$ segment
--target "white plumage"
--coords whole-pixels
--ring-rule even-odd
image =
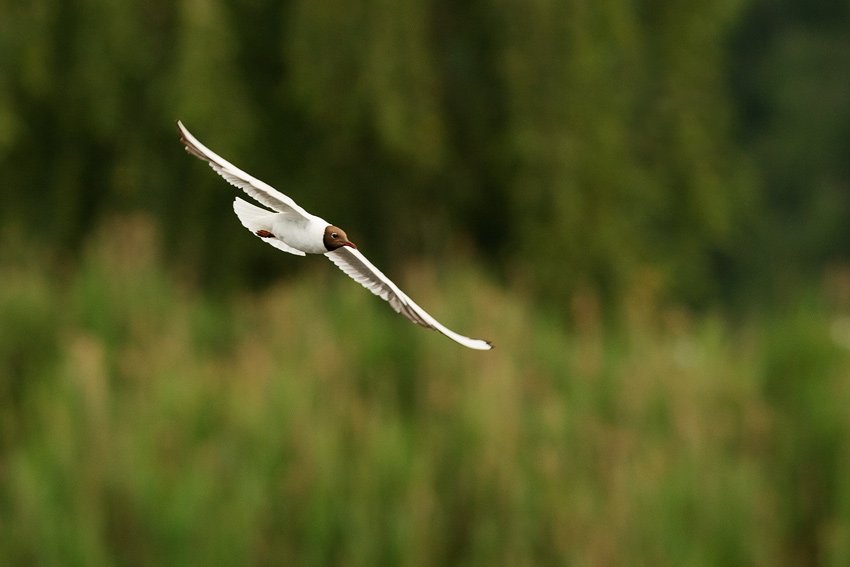
[[[446,328],[405,294],[361,253],[347,238],[345,232],[321,218],[309,213],[299,206],[289,197],[243,171],[214,153],[201,143],[178,121],[182,141],[189,153],[207,162],[212,169],[233,185],[272,210],[266,210],[237,197],[233,205],[235,212],[243,226],[272,246],[289,253],[302,256],[306,254],[324,254],[347,275],[374,294],[387,301],[394,310],[416,324],[439,332],[466,347],[479,350],[489,350],[493,346],[487,341],[466,337]]]

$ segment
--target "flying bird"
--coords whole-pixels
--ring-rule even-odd
[[[462,345],[472,349],[488,350],[493,347],[490,342],[461,335],[445,327],[412,300],[364,256],[349,239],[345,231],[317,216],[311,214],[295,203],[293,199],[279,192],[269,185],[243,171],[210,150],[199,141],[178,121],[180,140],[184,145],[187,152],[207,162],[211,168],[228,182],[271,210],[261,208],[236,196],[233,205],[234,211],[243,225],[259,238],[282,251],[301,256],[308,254],[323,254],[346,274],[374,294],[387,301],[393,309],[414,323],[429,329],[435,330]]]

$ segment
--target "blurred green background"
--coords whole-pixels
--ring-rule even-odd
[[[97,0],[0,2],[0,558],[19,565],[545,565],[847,565],[850,560],[850,5],[847,1],[725,0],[696,4],[679,0],[379,1],[151,0],[134,4]],[[411,325],[320,257],[298,259],[258,243],[231,213],[234,190],[181,148],[174,124],[178,118],[214,150],[346,230],[360,248],[441,321],[463,333],[493,340],[497,350],[479,354]]]

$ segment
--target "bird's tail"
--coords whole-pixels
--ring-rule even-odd
[[[252,232],[256,234],[259,231],[270,231],[277,213],[258,207],[238,197],[233,201],[233,207],[234,211],[243,225]]]

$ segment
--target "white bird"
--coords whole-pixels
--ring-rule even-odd
[[[445,327],[412,300],[366,258],[348,238],[345,231],[306,211],[288,197],[264,182],[239,169],[203,145],[178,121],[182,142],[189,153],[207,162],[213,170],[234,186],[241,189],[248,195],[273,210],[262,209],[238,197],[233,202],[234,211],[244,226],[267,243],[283,251],[302,256],[306,254],[323,254],[355,281],[390,304],[393,309],[414,323],[439,332],[462,345],[472,349],[487,350],[493,348],[490,342],[461,335]]]

